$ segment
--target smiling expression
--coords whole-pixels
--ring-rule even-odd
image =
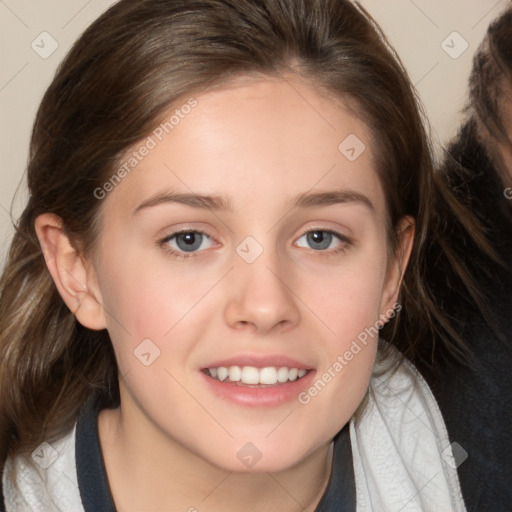
[[[314,399],[302,406],[297,399],[351,344],[364,329],[372,325],[395,303],[400,276],[389,270],[386,230],[386,202],[373,162],[372,140],[368,128],[339,103],[296,77],[292,80],[264,78],[234,83],[196,96],[197,106],[159,143],[102,202],[100,235],[92,263],[119,368],[123,412],[138,429],[188,451],[217,466],[234,471],[246,470],[236,453],[249,442],[263,455],[254,470],[276,471],[290,467],[320,448],[324,448],[355,412],[366,392],[376,354],[376,339],[370,341]],[[352,162],[338,147],[351,134],[366,147]]]

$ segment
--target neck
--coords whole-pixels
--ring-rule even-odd
[[[162,433],[143,434],[140,428],[134,428],[130,419],[121,408],[101,411],[98,422],[100,442],[111,492],[118,512],[127,512],[138,510],[180,510],[192,512],[206,509],[210,512],[226,512],[243,510],[254,512],[280,510],[310,512],[314,511],[327,486],[332,464],[332,445],[323,445],[293,467],[279,472],[254,472],[244,473],[227,471],[213,465],[194,454],[178,443],[170,440]]]

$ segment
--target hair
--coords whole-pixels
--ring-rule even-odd
[[[444,162],[444,171],[451,181],[451,186],[459,200],[464,202],[478,220],[487,234],[488,239],[497,252],[494,262],[507,272],[512,273],[510,254],[512,250],[512,202],[505,197],[504,190],[505,183],[512,179],[512,171],[501,156],[500,147],[508,147],[512,152],[512,144],[510,128],[512,120],[512,7],[507,7],[490,25],[484,39],[475,53],[469,81],[469,100],[465,109],[466,119],[455,139],[451,143]],[[481,276],[489,276],[489,259],[486,263],[480,258],[474,258],[472,264],[475,270],[481,266]],[[466,247],[472,243],[463,230],[459,229],[457,246]]]
[[[117,366],[108,331],[90,331],[78,323],[61,298],[48,271],[34,228],[36,216],[48,211],[59,216],[72,243],[85,255],[91,252],[98,237],[101,203],[93,192],[111,177],[123,154],[155,128],[169,109],[187,96],[216,87],[233,78],[254,75],[280,77],[293,72],[354,107],[357,115],[371,130],[376,169],[387,200],[389,248],[396,252],[399,220],[408,215],[415,219],[415,241],[399,299],[404,309],[381,330],[385,339],[418,365],[427,360],[436,339],[455,357],[463,357],[465,345],[438,307],[424,276],[424,250],[436,228],[435,204],[440,188],[449,207],[467,216],[466,226],[478,239],[479,231],[461,205],[456,203],[433,170],[432,151],[416,96],[401,62],[372,18],[362,7],[347,0],[123,0],[112,6],[84,32],[65,58],[43,98],[34,123],[27,174],[30,199],[19,220],[0,282],[0,465],[13,453],[31,450],[43,440],[56,439],[72,427],[85,400],[92,395],[101,396],[104,404],[116,405],[119,401]],[[471,286],[471,278],[463,274],[462,280]]]
[[[500,147],[512,147],[507,125],[512,119],[512,8],[508,7],[489,27],[485,37],[475,54],[469,82],[469,98],[465,110],[465,119],[457,135],[450,143],[439,171],[448,184],[456,205],[462,205],[466,212],[472,212],[472,223],[478,223],[480,234],[485,236],[485,244],[479,242],[472,229],[465,225],[466,216],[462,212],[456,215],[450,214],[446,201],[438,201],[438,210],[443,217],[438,224],[436,237],[429,246],[426,255],[428,263],[425,276],[437,300],[439,306],[451,320],[451,324],[464,336],[473,336],[474,325],[486,324],[490,347],[495,342],[508,344],[505,322],[500,316],[500,308],[496,306],[497,298],[506,312],[509,283],[512,278],[512,266],[509,258],[512,253],[512,202],[506,199],[504,192],[505,183],[512,175],[500,153]]]
[[[470,77],[470,99],[468,112],[475,123],[477,137],[482,144],[496,171],[503,177],[507,175],[507,170],[499,151],[499,146],[506,146],[512,149],[511,131],[507,131],[507,117],[509,125],[512,118],[512,7],[508,7],[489,27],[487,33],[474,58],[472,71]],[[512,176],[512,169],[508,169],[508,174]]]

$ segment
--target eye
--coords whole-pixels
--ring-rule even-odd
[[[336,249],[331,252],[337,252],[345,249],[350,244],[350,240],[345,236],[335,232],[326,230],[317,229],[315,230],[311,230],[304,234],[298,239],[297,244],[300,247],[308,247],[317,251],[324,251],[328,249]]]
[[[204,232],[196,230],[189,230],[175,233],[172,234],[163,239],[160,243],[164,246],[171,252],[178,255],[181,255],[185,253],[194,253],[208,248],[213,245],[212,239]]]

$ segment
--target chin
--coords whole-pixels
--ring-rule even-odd
[[[232,440],[222,448],[220,453],[212,454],[211,449],[206,453],[200,454],[205,461],[214,466],[225,471],[250,474],[267,473],[277,473],[291,469],[309,456],[315,450],[315,446],[306,446],[303,441],[298,440],[291,436],[281,435],[270,442],[263,436],[258,438],[253,437],[254,441],[249,441],[250,436],[244,436],[244,441],[236,441]]]
[[[252,460],[246,456],[243,461],[239,460],[235,453],[234,458],[230,457],[229,459],[216,464],[211,459],[209,462],[222,470],[242,474],[252,474],[277,473],[289,470],[298,464],[303,457],[298,456],[296,457],[290,457],[289,454],[285,458],[281,457],[277,457],[274,455],[265,457],[262,453],[261,458],[254,457]]]

